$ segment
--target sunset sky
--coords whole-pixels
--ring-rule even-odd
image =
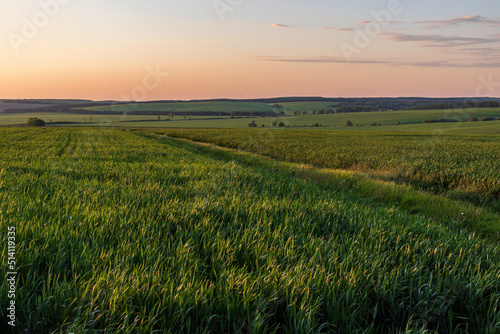
[[[380,96],[425,96],[432,97],[485,96],[500,97],[500,2],[496,0],[383,0],[336,1],[328,0],[76,0],[5,1],[1,5],[0,17],[1,23],[0,98],[69,98],[131,100],[274,97],[279,96],[369,97]]]

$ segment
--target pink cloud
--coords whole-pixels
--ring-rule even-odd
[[[416,35],[397,33],[383,33],[380,35],[386,36],[387,39],[396,42],[420,42],[422,46],[431,47],[456,47],[499,42],[500,40],[495,38],[475,38],[455,36],[433,35]]]
[[[478,15],[473,15],[469,16],[461,17],[456,17],[451,19],[447,19],[434,21],[420,21],[414,22],[420,24],[426,24],[425,28],[430,29],[446,27],[459,25],[464,24],[472,24],[470,23],[478,24],[482,24],[491,27],[496,27],[500,26],[500,19],[492,18],[488,18]]]
[[[355,30],[352,28],[343,28],[327,27],[322,27],[322,29],[338,31],[342,32],[353,31]]]
[[[278,28],[290,28],[291,26],[283,24],[271,24],[271,27]]]

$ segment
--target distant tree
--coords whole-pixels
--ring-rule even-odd
[[[396,125],[400,125],[400,124],[399,120],[397,123],[396,121]]]
[[[27,122],[27,126],[34,127],[41,127],[46,125],[46,123],[42,120],[35,117],[30,117]]]
[[[276,108],[282,108],[282,106],[278,104],[275,104],[271,107]]]
[[[275,121],[272,121],[272,126],[275,127],[278,125],[278,121],[277,120],[273,120]]]
[[[263,129],[265,126],[265,124],[262,124]]]
[[[478,118],[476,117],[472,117],[467,121],[470,122],[474,122],[478,121]]]
[[[279,127],[285,127],[285,124],[282,122],[280,122],[279,125]]]
[[[352,127],[353,125],[353,123],[351,121],[347,120],[345,124],[345,126]]]
[[[495,118],[485,116],[485,117],[482,118],[482,121],[493,121],[494,119]]]
[[[249,127],[257,127],[257,125],[254,119],[253,121],[249,123]]]

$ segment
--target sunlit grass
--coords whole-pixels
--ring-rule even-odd
[[[17,298],[19,333],[270,333],[370,332],[379,333],[433,330],[439,332],[479,332],[494,333],[500,331],[500,248],[463,230],[446,228],[424,216],[411,214],[392,206],[382,205],[292,175],[287,171],[256,164],[251,166],[177,142],[158,140],[131,132],[96,129],[1,129],[0,152],[3,184],[0,188],[1,234],[11,225],[17,226],[19,276]],[[0,316],[5,319],[6,299],[1,298]],[[6,296],[6,285],[1,284],[0,295]],[[0,328],[4,333],[7,325],[2,321]]]
[[[191,139],[198,141],[212,143],[231,148],[236,148],[286,161],[310,164],[322,168],[348,169],[370,173],[376,177],[383,176],[379,171],[390,172],[385,174],[385,179],[407,181],[419,188],[438,193],[444,190],[454,190],[448,194],[451,198],[470,201],[475,204],[490,206],[500,213],[500,140],[499,136],[434,135],[339,131],[255,130],[227,130],[223,129],[195,130],[172,130],[150,130],[150,132]]]

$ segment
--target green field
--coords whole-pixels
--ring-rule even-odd
[[[290,118],[287,123],[288,126],[301,126],[305,125],[309,126],[314,123],[318,123],[323,127],[343,127],[348,120],[352,122],[354,126],[361,125],[365,128],[369,128],[372,123],[380,124],[383,126],[394,125],[398,122],[403,125],[406,124],[418,125],[422,124],[425,119],[437,119],[444,118],[455,119],[461,122],[466,121],[474,116],[480,119],[485,116],[495,118],[500,117],[500,108],[485,108],[483,109],[437,110],[385,111],[381,112],[353,113],[299,116]],[[449,126],[449,123],[437,123],[440,125]],[[452,124],[452,126],[457,126],[457,124]]]
[[[290,116],[277,118],[271,117],[235,117],[237,118],[206,116],[175,116],[171,118],[166,115],[160,116],[160,122],[158,116],[142,115],[91,115],[54,113],[24,114],[0,114],[0,125],[26,124],[28,117],[38,117],[49,123],[48,126],[63,126],[71,124],[73,126],[101,126],[135,128],[229,128],[248,128],[251,121],[255,121],[258,127],[271,128],[273,121],[283,122],[285,126],[302,129],[307,128],[345,130],[411,132],[432,133],[483,134],[487,135],[500,134],[500,120],[491,121],[467,122],[472,116],[481,119],[485,117],[491,117],[495,119],[500,117],[500,108],[486,108],[482,109],[446,110],[406,111],[395,111],[360,113],[310,115],[292,116],[292,112],[288,112]],[[423,119],[439,119],[446,118],[460,120],[456,123],[439,123],[423,124]],[[315,103],[299,102],[294,105],[307,105],[311,108]],[[345,127],[347,121],[354,123],[354,127]],[[378,126],[371,126],[374,122]],[[400,121],[400,125],[395,124]]]
[[[127,122],[127,117],[139,117],[135,116],[120,117],[119,122],[112,121],[106,125],[121,127],[164,128],[247,128],[251,121],[255,120],[258,126],[272,127],[272,121],[283,122],[287,127],[310,128],[317,124],[316,129],[354,130],[373,131],[417,132],[438,133],[493,134],[500,134],[500,121],[480,122],[467,122],[472,116],[481,119],[485,117],[491,117],[495,119],[500,117],[500,109],[485,109],[443,110],[403,111],[395,111],[359,113],[312,115],[291,116],[276,118],[269,117],[229,118],[216,119],[209,117],[192,116],[190,121],[180,116],[175,116],[172,122]],[[457,119],[458,123],[439,123],[423,124],[424,119],[439,119],[441,118]],[[348,120],[354,123],[353,127],[344,126]],[[374,123],[381,124],[380,126],[370,126]],[[399,121],[401,125],[394,125]]]
[[[438,134],[444,133],[493,135],[500,134],[500,121],[484,122],[433,123],[429,124],[418,123],[395,125],[395,121],[392,125],[370,126],[371,123],[379,120],[379,115],[369,115],[365,115],[363,126],[346,127],[345,122],[350,119],[356,119],[350,114],[326,115],[314,115],[295,117],[289,117],[273,118],[269,117],[259,118],[236,118],[232,119],[228,118],[214,119],[210,117],[204,118],[198,116],[190,118],[193,120],[185,120],[181,117],[175,117],[173,121],[169,122],[151,122],[147,121],[141,122],[127,122],[125,118],[122,122],[116,122],[104,124],[117,127],[140,128],[187,128],[205,129],[209,128],[230,129],[248,129],[251,121],[255,120],[260,129],[263,124],[265,128],[271,128],[273,121],[283,122],[289,127],[296,129],[335,130],[389,132],[402,132]],[[318,127],[313,126],[318,123]]]
[[[370,127],[370,130],[379,131],[392,131],[399,132],[416,133],[445,134],[466,134],[489,135],[500,135],[500,121],[496,121],[492,122],[470,122],[448,123],[418,124],[411,124],[395,126],[390,126]],[[364,126],[361,130],[367,130]],[[356,128],[356,130],[360,130],[360,128]]]
[[[279,129],[215,130],[153,130],[153,133],[185,138],[244,150],[286,161],[310,164],[322,168],[347,169],[358,170],[373,174],[384,172],[383,178],[394,180],[404,180],[426,190],[437,192],[451,190],[449,195],[456,199],[469,200],[478,205],[488,205],[500,213],[500,136],[484,136],[407,134],[384,132],[327,131]]]
[[[463,224],[448,222],[442,224],[423,214],[413,214],[398,206],[376,203],[351,191],[301,177],[279,162],[247,154],[221,150],[134,132],[109,129],[46,129],[0,129],[0,157],[2,172],[0,180],[0,231],[5,237],[10,226],[16,229],[16,269],[18,273],[16,296],[17,333],[338,333],[423,333],[429,331],[444,333],[496,333],[500,331],[500,250],[498,244],[473,234]],[[0,316],[6,320],[7,284],[0,286]],[[484,163],[482,173],[497,175],[489,166],[493,160],[483,161],[481,150],[476,157]],[[494,148],[494,139],[476,137],[487,148]],[[286,132],[295,134],[287,140],[303,144],[299,132]],[[7,333],[6,321],[1,321],[0,332]],[[7,256],[2,256],[2,268],[7,268]],[[7,245],[4,241],[2,251],[7,255]]]
[[[335,102],[292,102],[278,103],[283,107],[279,109],[272,108],[274,104],[270,104],[255,102],[235,102],[231,101],[217,102],[198,102],[194,101],[192,102],[151,103],[125,104],[112,106],[90,107],[83,109],[98,111],[118,111],[122,112],[139,111],[153,111],[176,112],[199,112],[204,111],[227,112],[261,112],[284,111],[291,115],[295,111],[308,111],[324,109],[334,109]]]
[[[16,113],[14,114],[0,114],[0,126],[5,125],[25,125],[30,117],[36,117],[45,121],[49,127],[56,126],[67,126],[106,127],[166,127],[171,124],[177,124],[177,122],[205,122],[213,120],[216,117],[206,116],[175,116],[173,120],[166,116],[160,116],[160,122],[157,115],[96,115],[80,114],[58,113]],[[230,117],[217,117],[217,121],[222,121]]]
[[[96,115],[80,114],[58,113],[22,113],[6,114],[0,114],[0,125],[25,125],[29,117],[36,117],[41,119],[48,123],[48,127],[52,125],[49,123],[84,123],[74,125],[81,125],[96,126],[116,124],[126,121],[132,123],[138,120],[152,121],[153,125],[158,120],[158,116],[142,115]],[[161,120],[166,120],[167,116],[161,116]],[[183,119],[182,117],[178,117],[179,119]]]
[[[176,112],[199,112],[204,111],[227,112],[237,111],[250,112],[254,112],[258,111],[262,112],[271,111],[275,111],[271,105],[265,103],[251,102],[174,102],[170,103],[150,103],[128,104],[123,104],[111,106],[91,107],[85,108],[83,109],[106,112],[107,111],[118,111],[122,112],[141,111],[153,111]]]
[[[279,103],[283,108],[283,110],[289,114],[295,111],[310,111],[314,110],[318,111],[322,109],[325,110],[332,109],[336,109],[338,103],[334,102],[324,102],[318,101],[320,102],[287,102]]]

